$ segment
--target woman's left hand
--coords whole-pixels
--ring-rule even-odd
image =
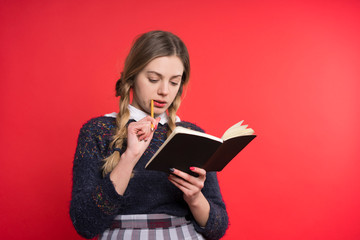
[[[196,205],[197,201],[203,197],[201,191],[204,186],[204,183],[206,179],[206,172],[204,169],[195,167],[190,167],[191,171],[198,174],[200,176],[196,177],[192,176],[186,173],[176,169],[170,174],[168,179],[177,187],[183,192],[183,196],[185,201],[186,201],[189,206],[193,206]]]
[[[189,207],[192,214],[197,222],[200,226],[205,227],[209,217],[210,209],[210,205],[208,201],[202,193],[201,191],[204,185],[206,178],[206,171],[203,169],[195,167],[191,167],[190,170],[199,175],[198,178],[176,169],[173,169],[172,174],[170,174],[168,178],[170,182],[171,182],[183,192],[183,197]]]

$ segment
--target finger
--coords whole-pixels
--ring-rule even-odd
[[[200,176],[196,176],[198,177],[189,174],[180,170],[173,168],[174,171],[173,172],[174,174],[188,181],[196,180],[197,179],[206,176],[206,171],[203,169],[195,167],[190,167],[189,169],[193,172],[198,174]]]
[[[160,118],[154,119],[149,116],[148,116],[146,117],[145,117],[139,121],[130,123],[128,128],[129,132],[136,135],[139,141],[144,141],[142,140],[148,141],[146,140],[151,140],[153,136],[152,134],[155,129],[150,128],[152,127],[152,123],[156,129],[159,121],[160,121]]]
[[[150,131],[149,131],[144,139],[146,141],[151,140],[153,137],[154,131],[151,131],[151,128]]]
[[[150,117],[151,125],[151,131],[155,131],[157,129],[158,125],[159,122],[161,118],[159,117],[155,119],[154,119]]]
[[[140,133],[145,132],[145,126],[147,126],[143,123],[145,122],[133,122],[129,124],[128,128],[128,132],[131,134],[142,134]]]
[[[192,172],[196,173],[200,176],[198,177],[202,176],[206,176],[206,170],[198,167],[193,167],[193,166],[189,168]]]
[[[168,176],[169,180],[171,180],[184,187],[188,189],[193,189],[194,187],[194,185],[193,185],[189,182],[175,175],[171,174]]]
[[[138,122],[149,122],[151,123],[153,128],[152,127],[152,131],[153,131],[157,128],[158,124],[161,119],[160,117],[159,117],[155,119],[150,116],[147,116],[145,117]]]
[[[153,135],[152,123],[148,122],[144,123],[144,140],[151,140],[151,139]]]
[[[184,195],[189,195],[191,194],[191,190],[190,190],[186,188],[174,181],[169,179],[169,181],[181,191],[182,191]]]
[[[171,174],[173,174],[187,181],[191,181],[191,178],[192,176],[186,173],[175,168],[173,168],[169,170],[173,173]]]
[[[130,133],[134,133],[140,139],[138,140],[142,140],[148,137],[151,131],[150,130],[150,123],[148,122],[138,122],[134,124],[130,126],[129,125],[129,129]]]
[[[168,178],[170,182],[180,189],[183,193],[193,192],[197,190],[196,189],[194,186],[187,182],[183,180],[178,177],[171,175]]]
[[[179,177],[189,183],[189,184],[194,186],[200,189],[202,189],[204,185],[205,177],[206,176],[199,177],[195,177],[188,174],[184,172],[177,169],[174,169],[173,174]],[[184,185],[186,185],[185,183]],[[190,186],[189,188],[191,188]]]

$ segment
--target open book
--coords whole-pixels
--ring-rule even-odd
[[[245,147],[255,138],[254,132],[251,128],[247,128],[248,125],[242,125],[243,121],[241,121],[228,129],[221,138],[197,131],[177,126],[171,134],[149,161],[146,165],[145,168],[149,170],[156,170],[170,173],[169,168],[175,168],[195,176],[197,175],[188,169],[192,166],[202,168],[208,171],[220,171]]]

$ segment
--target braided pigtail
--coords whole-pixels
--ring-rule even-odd
[[[173,102],[168,109],[168,121],[169,129],[167,133],[167,136],[169,136],[175,128],[176,126],[175,122],[176,120],[176,113],[179,107],[180,107],[181,101],[181,94],[178,94],[175,98]]]
[[[116,96],[120,96],[120,100],[119,111],[116,118],[116,125],[117,125],[115,134],[113,136],[113,140],[110,145],[110,148],[116,148],[121,149],[127,137],[127,127],[126,125],[129,120],[130,116],[129,109],[128,111],[128,106],[130,102],[130,92],[131,88],[130,84],[126,82],[124,84],[121,77],[116,84],[116,89],[117,91]],[[104,176],[109,173],[113,170],[120,160],[120,151],[113,151],[115,152],[105,159],[104,158],[103,173]]]

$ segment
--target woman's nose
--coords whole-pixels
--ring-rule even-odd
[[[158,94],[161,95],[167,95],[169,92],[169,85],[166,81],[162,81],[158,89]]]

